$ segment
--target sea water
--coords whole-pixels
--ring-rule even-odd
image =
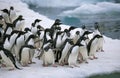
[[[87,29],[93,30],[94,28],[94,23],[97,22],[99,23],[100,27],[100,31],[105,35],[114,39],[120,39],[120,0],[73,0],[75,1],[67,0],[23,0],[23,2],[26,2],[29,6],[29,8],[46,16],[54,20],[58,18],[61,19],[62,23],[65,24],[72,26],[79,27],[81,27],[83,24],[86,25]]]

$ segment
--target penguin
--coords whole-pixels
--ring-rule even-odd
[[[17,18],[13,21],[14,29],[14,30],[18,30],[22,31],[23,27],[24,29],[25,20],[22,15],[19,15],[18,18]]]
[[[50,35],[51,31],[51,29],[47,29],[49,28],[45,29],[44,34],[44,36],[43,40],[44,38],[43,45],[49,40],[52,39]]]
[[[0,24],[5,31],[6,25],[5,21],[2,15],[0,15]]]
[[[4,42],[3,47],[8,50],[11,51],[12,44],[11,46],[10,41],[10,35],[5,35],[4,38]]]
[[[62,43],[64,43],[66,39],[70,39],[70,35],[71,35],[68,29],[65,29],[63,35],[62,39]]]
[[[75,45],[80,36],[80,32],[78,31],[76,31],[76,32],[72,38],[74,43]]]
[[[79,57],[78,55],[79,62],[85,61],[85,63],[88,63],[87,58],[88,60],[88,54],[87,45],[85,41],[87,38],[83,36],[82,36],[78,39],[77,43],[80,43],[81,45],[79,48]]]
[[[44,53],[43,54],[43,66],[46,66],[51,65],[55,67],[56,67],[55,63],[55,59],[53,50],[52,49],[51,44],[49,44],[49,45],[43,48]],[[49,42],[48,41],[48,43],[49,43]]]
[[[54,61],[58,62],[59,57],[61,54],[60,50],[63,43],[62,42],[62,33],[64,32],[59,32],[61,31],[57,32],[56,37],[54,41],[54,45],[55,43],[54,48],[56,49],[55,54],[55,56],[56,60]]]
[[[37,28],[39,30],[46,30],[40,25],[38,25]]]
[[[61,65],[65,65],[66,61],[66,59],[68,52],[70,49],[74,44],[72,39],[66,39],[64,43],[61,48],[61,56],[59,60],[59,64]]]
[[[6,34],[10,35],[13,30],[13,24],[7,23],[6,22],[7,26],[6,29],[4,31],[4,36]]]
[[[58,26],[62,24],[60,19],[56,19],[54,23],[51,28],[53,28],[57,26],[60,27]]]
[[[29,37],[25,42],[25,44],[34,46],[35,47],[34,43],[34,39],[37,37],[34,35],[30,35]],[[31,61],[33,60],[32,59],[34,55],[35,51],[35,49],[30,49],[30,63],[35,63]]]
[[[76,65],[77,61],[77,59],[79,52],[79,47],[82,45],[79,43],[77,43],[71,47],[68,54],[69,54],[68,61],[68,63],[69,67],[73,68],[74,67],[80,67]]]
[[[23,45],[20,49],[19,56],[19,61],[21,64],[21,65],[25,67],[26,66],[28,66],[29,62],[31,59],[30,51],[31,49],[35,49],[35,47],[31,45],[25,45],[27,44]]]
[[[2,9],[4,10],[0,10],[2,11],[2,15],[6,23],[10,23],[10,19],[9,14],[10,16],[8,9]]]
[[[7,50],[2,47],[0,47],[0,54],[2,58],[2,59],[5,63],[5,65],[10,67],[9,71],[10,70],[14,70],[15,68],[20,69],[16,64],[15,58],[14,57],[11,52]]]
[[[86,37],[85,43],[88,44],[90,40],[89,35],[90,34],[94,33],[92,32],[87,30],[85,31],[84,32],[81,36],[84,37]]]
[[[32,33],[30,28],[27,27],[23,30],[26,32],[25,35],[25,42],[31,34],[32,35],[34,34]]]
[[[13,6],[11,6],[9,11],[10,17],[10,22],[13,23],[13,22],[17,17],[16,13]]]
[[[87,31],[86,27],[87,26],[83,25],[82,25],[81,29],[82,28],[81,34],[82,36],[84,32]]]
[[[97,50],[98,51],[104,52],[103,47],[104,40],[103,36],[100,31],[99,24],[98,22],[95,22],[94,28],[95,28],[93,35],[93,36],[97,35],[101,35],[103,37],[99,38],[99,40]]]
[[[43,53],[44,53],[43,49],[48,46],[50,45],[51,47],[53,43],[53,41],[54,40],[50,39],[48,40],[42,45],[41,52],[38,56],[38,59],[43,58]]]
[[[20,31],[16,39],[15,40],[15,54],[18,61],[19,59],[19,51],[22,45],[23,46],[25,43],[25,33],[27,32],[21,31]]]
[[[60,19],[56,19],[53,25],[52,25],[50,29],[51,29],[51,38],[54,40],[56,36],[56,33],[61,30],[60,24],[61,25],[62,24]]]
[[[38,26],[40,21],[43,21],[39,19],[37,19],[34,21],[35,22],[31,24],[31,32],[35,35],[36,35],[38,28],[37,30],[37,26]]]
[[[10,35],[10,37],[9,41],[11,46],[10,50],[14,56],[15,54],[15,40],[17,37],[20,31],[16,30],[13,30]]]
[[[100,35],[95,35],[89,42],[87,46],[89,58],[92,60],[94,59],[98,59],[97,58],[95,55],[96,50],[97,50],[99,38],[103,37]]]
[[[37,31],[38,39],[40,41],[35,42],[35,44],[37,47],[38,48],[42,49],[41,48],[42,46],[44,41],[44,37],[45,31],[43,30],[39,30]]]

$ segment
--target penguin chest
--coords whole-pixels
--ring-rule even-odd
[[[61,42],[61,37],[60,35],[57,39],[56,44],[57,49],[58,48],[61,47],[62,43]]]
[[[10,23],[9,16],[7,13],[2,13],[3,18],[4,18],[7,23]]]
[[[62,52],[62,55],[66,56],[69,50],[69,49],[73,46],[68,43],[67,42]]]
[[[38,33],[37,32],[37,27],[32,27],[31,32],[34,34]]]
[[[9,58],[10,57],[7,57],[3,51],[0,51],[1,56],[3,61],[5,62],[6,66],[14,67],[13,63],[12,62]]]
[[[10,44],[12,44],[13,45],[18,34],[15,34],[11,36],[10,40]]]
[[[10,17],[12,23],[16,18],[17,16],[15,11],[11,10],[10,13]]]
[[[79,46],[77,46],[73,47],[73,48],[70,55],[69,56],[68,62],[71,63],[76,63],[78,55],[79,50]]]
[[[33,45],[34,47],[34,40],[32,39],[30,39],[28,43],[28,45]]]
[[[28,48],[23,48],[22,52],[21,53],[21,62],[24,63],[28,63],[29,61],[29,56],[30,52],[29,54],[30,49]]]
[[[98,39],[95,39],[92,43],[90,47],[90,53],[95,53],[97,49],[98,45]]]
[[[84,59],[88,58],[88,54],[86,46],[80,46],[79,50],[83,58]]]
[[[23,27],[25,22],[22,20],[23,21],[18,21],[16,24],[16,29],[18,30],[22,30]]]
[[[8,40],[8,38],[7,38],[4,43],[4,45],[3,45],[5,49],[10,50],[12,46]]]
[[[52,50],[50,48],[49,50],[44,52],[44,60],[49,63],[53,63],[54,59],[54,55]]]
[[[13,29],[10,27],[9,27],[6,32],[6,34],[11,34],[11,33]]]
[[[22,35],[17,39],[17,44],[20,45],[18,44],[23,45],[24,43],[24,35]]]

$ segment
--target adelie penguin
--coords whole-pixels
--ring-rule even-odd
[[[97,35],[101,35],[103,37],[99,38],[98,46],[96,51],[99,51],[104,52],[103,47],[104,40],[103,36],[100,31],[99,23],[97,21],[94,26],[95,30],[94,31],[93,36]]]
[[[55,63],[55,59],[53,50],[52,49],[51,44],[50,44],[42,49],[44,50],[43,57],[43,66],[53,65],[51,66],[56,67]],[[49,42],[48,41],[48,43],[49,43]]]
[[[23,35],[27,32],[20,31],[16,39],[15,40],[15,54],[18,61],[19,59],[19,51],[22,45],[23,46],[25,43],[25,35]]]
[[[37,19],[34,21],[35,22],[31,24],[31,31],[35,36],[37,34],[37,30],[38,30],[37,26],[38,26],[40,21],[43,21],[39,19]]]
[[[83,36],[82,36],[78,39],[77,43],[80,43],[81,44],[79,48],[79,54],[78,58],[80,63],[84,61],[86,62],[84,63],[88,63],[87,58],[88,60],[88,55],[86,42],[85,41],[87,38]]]
[[[4,35],[9,34],[10,35],[13,30],[13,24],[9,23],[6,23],[7,26],[6,27],[4,31]]]
[[[10,70],[14,70],[15,68],[19,69],[21,68],[17,67],[15,59],[11,52],[7,50],[2,47],[0,47],[0,54],[2,58],[2,59],[5,63],[6,66],[10,67],[9,71]]]
[[[2,11],[2,15],[6,23],[10,23],[10,20],[9,13],[8,9],[2,9],[4,10],[0,10]]]
[[[99,35],[95,35],[89,42],[87,46],[89,58],[92,60],[94,59],[98,59],[97,58],[95,55],[98,45],[99,38],[103,37]]]
[[[68,63],[69,67],[73,68],[74,67],[80,67],[78,66],[77,65],[77,59],[79,52],[79,47],[82,45],[79,43],[77,43],[71,47],[69,51]]]
[[[19,15],[17,19],[16,17],[16,20],[13,21],[14,29],[14,30],[18,30],[22,31],[23,27],[24,29],[25,19],[24,20],[22,15]]]
[[[61,54],[59,61],[60,66],[61,65],[65,65],[67,63],[67,59],[68,57],[67,56],[69,55],[67,55],[70,49],[74,44],[72,40],[73,39],[66,39],[64,43],[61,48],[61,50],[60,54],[61,52],[60,56]]]
[[[30,35],[29,37],[25,42],[25,44],[35,46],[34,41],[34,39],[37,37],[34,35]],[[31,61],[33,60],[32,59],[34,55],[35,51],[35,49],[30,49],[30,63],[35,63]]]
[[[29,62],[31,59],[30,51],[31,49],[35,49],[35,47],[31,45],[23,45],[20,50],[19,55],[19,62],[20,62],[22,66],[28,66]]]
[[[10,17],[10,22],[13,23],[13,22],[17,17],[16,13],[13,6],[11,6],[9,11]]]

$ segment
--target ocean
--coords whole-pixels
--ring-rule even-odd
[[[62,22],[64,24],[77,27],[81,27],[82,25],[86,25],[86,28],[90,30],[93,30],[94,28],[94,23],[97,22],[99,23],[100,27],[100,29],[101,33],[108,37],[115,39],[120,39],[120,1],[118,0],[74,0],[72,3],[71,0],[65,0],[67,1],[59,0],[55,0],[57,1],[51,0],[22,0],[22,1],[27,3],[30,9],[34,10],[34,11],[44,15],[51,19],[55,20],[55,19],[59,18]]]

